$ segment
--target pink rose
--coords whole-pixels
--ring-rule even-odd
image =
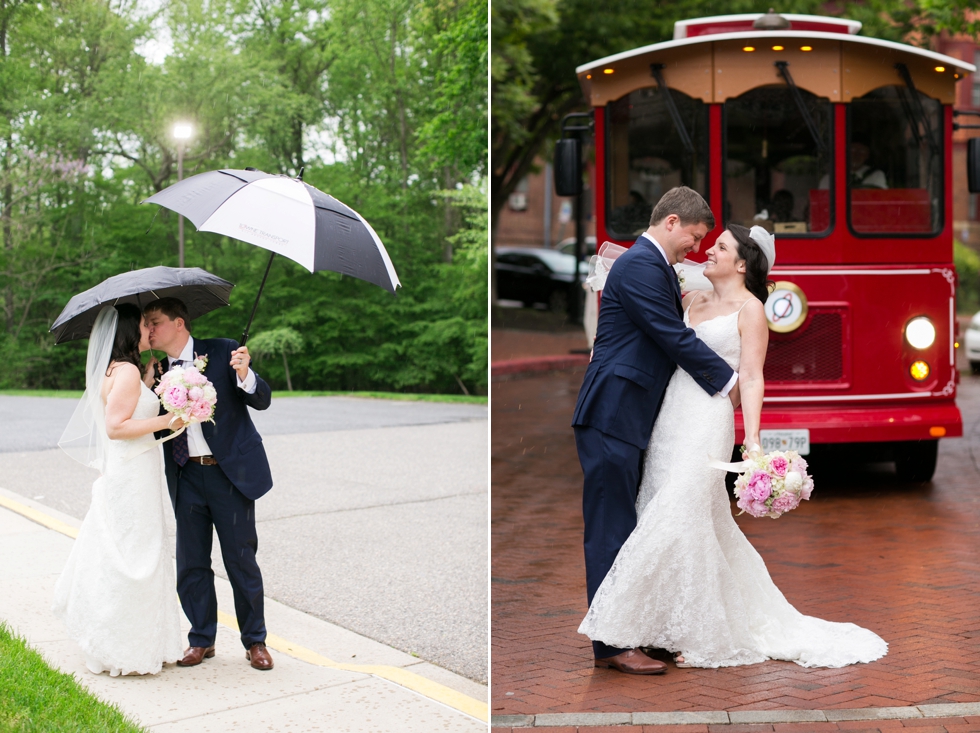
[[[187,390],[183,387],[179,385],[175,385],[167,388],[163,396],[166,404],[172,407],[181,408],[185,406],[187,402]]]
[[[201,386],[205,385],[208,381],[206,377],[199,372],[196,368],[191,367],[186,369],[185,368],[184,377],[185,381],[190,385]]]
[[[754,517],[763,517],[770,511],[764,502],[758,502],[749,498],[747,493],[739,497],[737,504],[738,508]]]
[[[781,456],[776,456],[771,460],[770,464],[772,471],[778,476],[782,477],[786,475],[787,470],[789,463],[785,457]]]
[[[767,516],[770,511],[769,507],[762,501],[758,501],[750,500],[748,503],[748,513],[755,517],[759,518]]]
[[[799,497],[793,492],[786,492],[773,500],[771,507],[772,510],[780,514],[793,510],[799,505]]]
[[[772,486],[770,477],[763,471],[756,470],[751,477],[746,488],[746,494],[750,500],[758,502],[763,502],[768,499],[772,492]]]
[[[805,500],[809,500],[811,493],[813,489],[813,479],[808,477],[803,483],[801,490],[801,499]]]
[[[188,396],[191,401],[196,402],[200,401],[202,399],[204,392],[202,388],[197,386],[193,386],[188,391]]]
[[[198,402],[191,407],[191,415],[198,420],[203,421],[210,419],[212,414],[212,407],[209,403],[201,401],[203,402]]]

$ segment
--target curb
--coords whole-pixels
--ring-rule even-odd
[[[559,371],[582,366],[588,366],[591,356],[587,354],[570,354],[507,360],[491,363],[491,381],[504,381],[510,379],[520,378],[525,375],[530,375],[553,371]]]
[[[312,665],[368,675],[384,680],[484,723],[489,719],[489,704],[405,668],[384,664],[353,664],[334,661],[285,638],[269,633],[266,640],[267,647]],[[22,502],[11,498],[14,493],[0,488],[0,507],[55,532],[77,539],[80,521],[24,497]],[[234,616],[218,609],[218,623],[237,632],[238,624]]]
[[[716,725],[737,725],[824,722],[896,720],[960,717],[980,715],[980,703],[954,703],[950,704],[924,704],[919,706],[817,710],[791,710],[664,712],[539,714],[535,715],[491,715],[491,727],[514,728],[543,728],[564,726],[582,728],[603,726]]]

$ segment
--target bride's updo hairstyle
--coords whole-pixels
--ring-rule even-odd
[[[738,257],[746,262],[745,287],[764,304],[769,297],[770,289],[775,284],[768,279],[769,268],[767,259],[758,245],[749,236],[750,230],[743,226],[732,223],[727,228],[736,239]]]
[[[141,310],[133,304],[120,304],[115,306],[118,314],[117,326],[110,358],[110,362],[125,362],[133,364],[142,371],[140,351],[141,332],[140,325],[143,318]]]

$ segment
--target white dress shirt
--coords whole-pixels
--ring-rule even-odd
[[[673,269],[673,265],[668,258],[665,251],[659,243],[647,232],[643,232],[641,236],[644,237],[654,244],[656,248],[661,254],[669,266]],[[736,370],[728,382],[719,392],[721,396],[726,397],[734,387],[738,380],[738,373]]]
[[[203,435],[201,423],[192,423],[187,426],[186,431],[188,442],[189,455],[195,457],[213,455]],[[189,336],[184,348],[177,358],[183,361],[185,366],[191,366],[195,357],[193,336]],[[256,378],[250,367],[244,381],[236,376],[238,387],[250,394],[254,393],[256,389]],[[175,360],[168,357],[169,365]],[[204,375],[207,376],[207,369],[205,369]],[[205,356],[203,353],[197,356]]]

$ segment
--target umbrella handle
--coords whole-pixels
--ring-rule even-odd
[[[262,292],[276,253],[272,252],[270,257],[251,312],[248,322],[243,332],[240,342],[240,347],[246,345],[249,335],[249,330],[253,321]]]

